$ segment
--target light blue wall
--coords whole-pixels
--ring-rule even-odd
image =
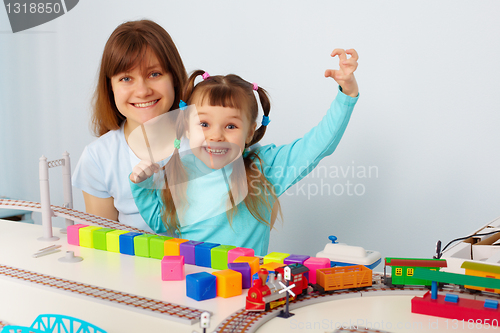
[[[325,177],[316,172],[282,197],[285,222],[272,233],[270,250],[313,255],[322,249],[331,233],[342,242],[380,251],[385,256],[432,256],[436,239],[446,241],[466,234],[500,215],[500,156],[500,80],[499,3],[495,1],[317,1],[182,1],[82,0],[74,9],[55,21],[12,35],[5,10],[0,10],[0,194],[38,202],[38,159],[43,153],[49,160],[58,159],[65,150],[70,152],[74,167],[85,145],[93,140],[89,130],[90,101],[103,46],[112,30],[123,21],[144,18],[156,20],[173,36],[189,71],[200,68],[214,74],[234,72],[268,89],[273,99],[272,121],[263,143],[285,144],[301,136],[319,121],[335,95],[335,83],[323,77],[325,68],[337,68],[338,62],[328,56],[335,47],[356,48],[360,55],[357,77],[360,86],[361,98],[338,150],[319,165]],[[60,170],[51,170],[52,204],[63,203]],[[85,210],[81,193],[74,190],[75,208]],[[364,177],[357,172],[370,167],[373,175]],[[347,194],[348,180],[353,194],[355,184],[360,195]]]

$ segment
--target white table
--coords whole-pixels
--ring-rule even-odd
[[[226,299],[219,297],[209,300],[198,302],[185,296],[185,281],[173,282],[161,282],[160,260],[126,255],[69,245],[65,242],[67,237],[54,228],[54,234],[62,239],[55,242],[43,242],[36,239],[42,235],[41,226],[9,221],[0,220],[0,264],[6,265],[62,278],[148,297],[213,312],[209,332],[216,328],[225,318],[244,306],[246,290],[242,296]],[[373,294],[365,293],[360,297],[355,295],[335,296],[334,300],[293,310],[294,316],[288,319],[275,318],[263,325],[258,331],[263,333],[288,332],[333,332],[338,325],[358,324],[393,332],[470,332],[474,330],[448,319],[412,314],[410,302],[413,295],[395,295],[391,293],[378,292]],[[50,289],[0,276],[0,321],[5,321],[11,324],[29,326],[38,315],[44,313],[64,314],[82,319],[101,327],[110,333],[143,332],[202,332],[198,324],[188,325],[103,303],[87,297],[76,296],[72,293]],[[38,258],[31,258],[37,250],[52,244],[62,244],[62,252]],[[85,259],[81,262],[72,264],[57,261],[68,250]],[[213,270],[186,264],[186,274]],[[422,295],[423,291],[415,291],[414,295]],[[486,331],[499,331],[491,329]]]

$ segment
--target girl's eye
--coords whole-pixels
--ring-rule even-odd
[[[237,127],[236,126],[231,124],[232,125],[227,125],[227,128],[230,129],[236,129]]]
[[[204,122],[200,122],[200,126],[204,127],[208,127],[208,123]]]

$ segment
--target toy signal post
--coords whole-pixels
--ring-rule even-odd
[[[291,292],[292,296],[295,296],[294,292],[291,289],[296,286],[293,283],[290,287],[290,282],[292,278],[291,272],[291,268],[287,266],[287,267],[284,268],[284,277],[286,281],[286,287],[280,280],[279,284],[284,288],[279,291],[279,293],[281,293],[285,292],[286,294],[286,303],[285,310],[281,310],[280,314],[277,316],[283,318],[288,318],[294,315],[294,314],[289,312],[289,295]]]

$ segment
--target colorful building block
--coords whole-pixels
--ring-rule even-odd
[[[217,277],[217,296],[224,297],[222,298],[227,298],[240,295],[242,294],[242,273],[229,269],[225,269],[227,270],[216,271],[211,274]]]
[[[291,255],[287,253],[272,252],[265,256],[264,256],[263,260],[264,264],[266,264],[272,262],[282,263],[283,264],[285,259]]]
[[[254,256],[254,250],[252,249],[240,247],[237,247],[228,251],[228,263],[230,263],[234,262],[235,259],[241,256],[247,256],[249,257]]]
[[[130,232],[125,234],[119,235],[119,241],[120,253],[125,254],[131,255],[135,255],[134,242],[134,238],[138,236],[142,235],[142,233],[132,232]]]
[[[256,257],[240,256],[234,260],[234,263],[248,263],[250,267],[252,275],[258,272],[260,268],[260,264],[259,259],[260,258]]]
[[[94,247],[92,233],[95,230],[102,229],[102,227],[98,226],[86,226],[88,227],[83,227],[79,229],[80,246],[83,247],[92,248]]]
[[[309,274],[309,283],[314,284],[316,283],[316,270],[322,268],[330,268],[330,260],[327,258],[322,258],[312,257],[303,262],[303,265],[310,269]]]
[[[106,233],[116,230],[115,229],[107,228],[102,228],[100,229],[95,230],[92,232],[93,236],[93,248],[105,251],[107,250]]]
[[[68,244],[79,246],[80,245],[79,236],[79,229],[85,227],[89,226],[88,225],[82,224],[76,224],[67,227],[67,238]]]
[[[227,245],[220,245],[220,246],[212,248],[211,253],[211,258],[212,268],[215,269],[222,270],[227,269],[228,259],[228,253],[230,250],[235,248],[235,246]]]
[[[284,259],[283,263],[286,265],[296,263],[303,264],[305,260],[309,259],[311,257],[307,255],[299,255],[291,254],[291,255]]]
[[[163,281],[179,281],[183,280],[185,276],[184,263],[184,256],[164,256],[161,262],[161,273]]]
[[[211,268],[211,250],[215,247],[219,246],[220,244],[204,242],[195,247],[195,265],[203,267],[206,267]]]
[[[214,298],[217,296],[217,277],[207,272],[200,272],[198,273],[190,274],[186,276],[186,292],[187,296],[194,299],[198,301]]]
[[[189,240],[177,238],[172,238],[165,241],[164,246],[165,255],[170,256],[176,256],[180,255],[180,245],[181,243],[188,242]]]
[[[250,265],[246,262],[241,262],[243,263],[228,263],[228,269],[241,273],[242,277],[242,287],[243,289],[247,289],[251,287],[252,285],[252,277]]]
[[[184,256],[185,260],[185,263],[188,264],[194,265],[196,264],[195,257],[195,250],[196,246],[197,246],[203,243],[204,242],[194,241],[188,241],[179,244],[179,251],[181,256]]]
[[[157,236],[150,234],[143,234],[138,236],[134,237],[134,243],[135,255],[137,256],[146,257],[150,257],[150,239]]]
[[[165,255],[165,241],[172,239],[174,237],[162,236],[154,236],[149,239],[150,255],[151,258],[159,259],[161,260]]]
[[[107,251],[111,252],[120,253],[120,249],[119,236],[123,234],[127,233],[130,231],[119,230],[116,230],[106,233],[106,239]]]
[[[273,272],[277,269],[275,268],[286,266],[282,263],[272,262],[266,264],[260,265],[260,268],[264,268],[268,270],[269,271],[273,271]]]

